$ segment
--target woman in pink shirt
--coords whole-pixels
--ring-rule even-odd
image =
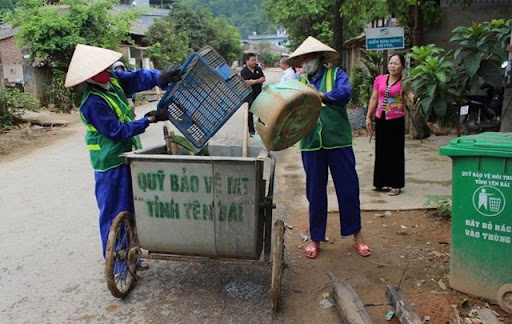
[[[400,193],[405,184],[405,164],[404,160],[405,130],[405,102],[404,91],[402,87],[402,73],[405,63],[405,58],[399,54],[395,54],[390,57],[388,64],[388,70],[389,74],[377,76],[374,82],[372,95],[369,104],[366,119],[366,128],[370,133],[372,130],[372,121],[371,117],[375,112],[375,136],[376,140],[375,149],[375,160],[373,186],[375,191],[382,191],[388,188],[390,196],[396,196]]]

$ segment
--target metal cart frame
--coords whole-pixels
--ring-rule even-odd
[[[268,161],[268,187],[266,194],[264,192],[264,200],[258,205],[259,217],[263,217],[263,262],[260,254],[257,259],[246,260],[237,258],[237,256],[227,258],[221,257],[187,255],[161,252],[143,252],[144,247],[139,241],[135,216],[125,211],[120,213],[113,222],[110,229],[106,251],[105,275],[108,287],[114,297],[121,298],[126,297],[138,279],[136,272],[136,266],[138,258],[164,260],[198,262],[204,262],[214,259],[219,262],[236,264],[249,263],[266,265],[271,264],[271,308],[275,311],[279,311],[282,272],[284,268],[283,256],[284,252],[284,234],[285,228],[283,220],[277,220],[272,230],[272,210],[277,206],[273,203],[274,187],[274,180],[276,160],[274,156],[266,150],[262,150],[256,159]],[[154,148],[153,152],[159,152],[160,148]],[[125,155],[138,153],[136,151]],[[264,183],[264,179],[258,179]]]

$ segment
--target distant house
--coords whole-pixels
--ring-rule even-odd
[[[3,79],[0,83],[2,87],[6,84],[12,84],[22,82],[24,86],[25,91],[36,95],[39,99],[44,101],[45,95],[45,88],[48,80],[48,76],[32,65],[30,65],[26,59],[28,56],[29,50],[18,48],[14,36],[17,34],[18,28],[12,28],[10,24],[7,23],[0,25],[0,67]]]
[[[22,50],[16,47],[16,42],[14,38],[17,32],[17,29],[12,29],[10,24],[7,23],[0,25],[0,60],[2,67],[3,76],[5,80],[1,81],[12,83],[23,79],[23,55]]]
[[[14,83],[23,80],[25,87],[25,91],[34,94],[42,101],[46,102],[46,89],[48,82],[48,75],[39,68],[28,63],[25,58],[29,51],[18,48],[14,37],[17,33],[17,28],[13,29],[10,24],[0,24],[0,80],[0,87],[3,87],[5,83]],[[167,16],[170,12],[171,4],[178,1],[162,0],[155,1],[141,0],[137,1],[130,1],[129,6],[137,6],[146,7],[150,10],[143,14],[137,22],[133,23],[131,27],[130,36],[134,41],[135,45],[127,44],[120,44],[121,50],[135,68],[147,68],[151,67],[150,61],[146,54],[146,49],[143,45],[142,41],[149,28],[153,23],[154,19]],[[121,10],[128,7],[127,0],[121,2],[114,10]],[[56,4],[60,1],[51,1],[52,4]]]
[[[151,68],[151,64],[144,45],[143,40],[149,28],[153,23],[155,19],[167,17],[172,9],[172,4],[180,1],[175,0],[138,0],[134,1],[124,0],[120,0],[119,5],[116,6],[116,10],[121,10],[135,6],[149,9],[147,12],[143,13],[141,17],[131,26],[130,35],[135,44],[121,44],[121,50],[128,59],[129,63],[137,69],[144,68]]]
[[[289,54],[289,50],[287,47],[289,44],[289,39],[287,34],[284,29],[279,29],[276,34],[272,34],[260,35],[253,33],[253,35],[249,35],[247,39],[241,40],[241,45],[244,50],[244,54],[251,53],[256,53],[258,60],[263,60],[260,55],[265,51],[269,51],[280,55],[285,56]],[[235,64],[235,66],[243,66],[245,63],[244,58],[240,58]]]
[[[172,8],[172,4],[179,2],[181,2],[181,0],[131,0],[120,0],[118,4],[125,5],[133,6],[146,7],[151,7],[165,9],[170,9]]]
[[[287,33],[283,29],[279,29],[276,34],[266,35],[259,35],[254,32],[253,35],[249,35],[247,41],[252,44],[260,42],[265,42],[269,43],[276,49],[281,52],[284,51],[288,51],[289,39]]]

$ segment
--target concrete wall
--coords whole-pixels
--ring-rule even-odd
[[[28,64],[23,64],[24,76],[23,76],[25,83],[25,91],[34,95],[39,99],[42,104],[46,104],[47,102],[46,88],[49,83],[49,71],[44,68],[34,67]]]
[[[19,80],[23,79],[23,68],[21,64],[3,64],[3,68],[2,69],[3,71],[4,81],[11,82],[15,82]]]
[[[469,7],[464,9],[458,6],[442,6],[441,23],[440,25],[430,27],[424,34],[424,43],[427,44],[433,43],[448,50],[456,48],[456,43],[449,43],[449,39],[453,36],[452,31],[455,27],[462,26],[469,26],[474,22],[483,22],[490,21],[494,19],[512,19],[512,5],[498,4],[487,5],[483,4],[474,4]]]

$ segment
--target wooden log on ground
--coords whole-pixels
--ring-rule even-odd
[[[478,315],[482,323],[489,324],[499,324],[501,323],[490,309],[484,308],[482,308],[477,310]]]
[[[410,302],[407,300],[399,287],[389,285],[388,283],[385,296],[392,305],[395,315],[401,323],[414,324],[422,324],[423,322],[420,318],[415,312]]]
[[[331,280],[333,287],[331,294],[333,300],[337,310],[344,322],[348,324],[369,324],[373,323],[363,304],[356,293],[348,282],[340,280],[334,276],[330,271],[328,275]]]

